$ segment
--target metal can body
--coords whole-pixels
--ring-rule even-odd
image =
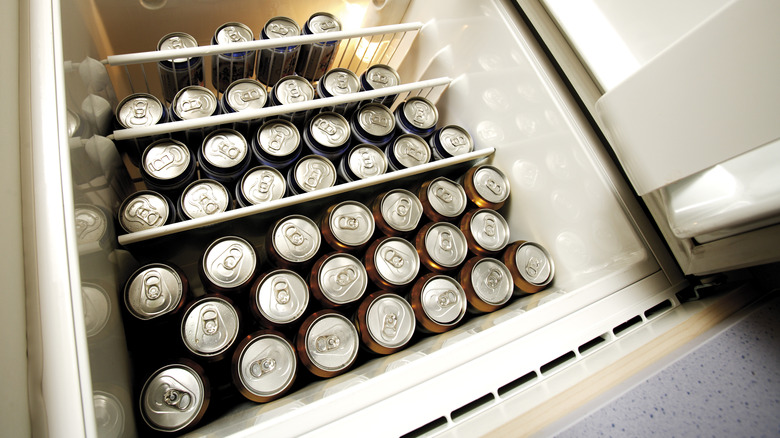
[[[313,313],[303,322],[297,333],[295,345],[302,364],[315,376],[326,378],[334,377],[347,371],[355,362],[359,347],[359,339],[357,331],[352,322],[342,315],[331,309],[325,309]]]
[[[434,131],[430,137],[429,142],[432,152],[434,158],[438,160],[465,154],[474,151],[474,143],[472,138],[468,132],[463,128],[457,125],[448,125]]]
[[[376,226],[384,234],[390,236],[397,236],[406,235],[414,231],[417,227],[423,214],[423,207],[417,196],[412,192],[402,189],[395,189],[390,191],[380,194],[375,200],[372,206],[372,211]]]
[[[157,125],[168,121],[168,112],[165,106],[155,96],[145,93],[135,93],[124,98],[117,106],[115,113],[118,126],[125,129],[132,129]],[[132,163],[140,168],[140,160],[143,152],[152,142],[168,137],[162,135],[158,136],[148,136],[125,140],[117,143],[119,150],[127,153]]]
[[[476,256],[466,261],[458,274],[458,280],[464,289],[469,306],[469,310],[475,313],[481,313],[492,312],[502,307],[511,299],[514,289],[511,273],[504,263],[494,258]]]
[[[322,77],[317,84],[316,93],[318,98],[325,98],[329,97],[349,95],[360,91],[360,84],[357,75],[349,69],[343,68],[336,68],[326,72]],[[321,111],[332,111],[348,117],[352,114],[360,102],[350,102],[328,107],[323,107]]]
[[[343,181],[350,182],[377,176],[386,173],[388,165],[386,156],[382,150],[375,146],[368,144],[360,144],[349,150],[347,154],[343,155],[337,168],[338,175]]]
[[[302,149],[301,137],[298,129],[291,122],[284,120],[272,120],[265,122],[253,138],[252,145],[252,150],[255,157],[261,164],[278,169],[282,169],[290,165],[300,157]]]
[[[257,166],[245,173],[240,182],[236,186],[235,193],[238,204],[242,207],[270,202],[284,197],[286,193],[286,182],[282,174],[277,170],[268,166]]]
[[[509,269],[515,285],[520,292],[528,294],[538,292],[546,288],[552,281],[554,276],[555,270],[554,262],[546,249],[539,244],[534,242],[519,240],[508,245],[503,253],[501,260]]]
[[[203,61],[202,57],[193,57],[191,58],[177,58],[168,60],[158,61],[157,66],[163,92],[163,97],[167,102],[171,102],[178,91],[185,86],[196,85],[203,85],[204,80],[203,65]],[[189,48],[198,47],[197,41],[191,35],[181,32],[175,32],[163,36],[158,43],[157,50],[163,50]]]
[[[268,330],[261,330],[242,339],[232,357],[231,370],[232,379],[235,386],[244,397],[254,402],[263,403],[271,401],[280,397],[290,390],[295,380],[297,372],[297,358],[293,345],[280,333]]]
[[[236,236],[226,236],[216,240],[208,246],[199,262],[198,267],[201,280],[206,290],[211,292],[235,294],[245,290],[253,280],[259,264],[256,251],[248,241]]]
[[[266,235],[266,250],[270,259],[277,267],[290,269],[303,267],[311,263],[319,250],[321,243],[321,236],[320,231],[316,224],[310,218],[300,215],[291,215],[278,220]]]
[[[404,239],[397,237],[384,237],[374,241],[367,249],[364,258],[364,263],[369,277],[376,286],[383,290],[391,291],[400,289],[412,283],[417,276],[420,266],[420,258],[413,245]]]
[[[376,103],[370,103],[360,107],[355,111],[350,119],[350,125],[353,138],[353,143],[359,144],[364,143],[372,144],[382,148],[393,140],[395,128],[395,120],[391,111],[386,106]]]
[[[438,112],[434,104],[427,99],[419,96],[408,99],[397,107],[394,113],[396,122],[396,128],[400,134],[415,134],[426,140],[432,134],[438,121]]]
[[[395,69],[385,64],[374,64],[367,69],[360,77],[361,88],[363,92],[401,85],[400,77]],[[396,94],[390,95],[373,99],[371,102],[379,103],[389,107],[393,104],[397,96]]]
[[[355,323],[362,345],[374,353],[384,355],[391,354],[404,348],[410,341],[415,331],[416,321],[411,305],[400,296],[390,292],[375,292],[366,297],[361,303],[355,315]]]
[[[107,291],[99,284],[84,282],[81,286],[82,307],[84,312],[84,324],[88,342],[93,342],[98,339],[103,339],[110,333],[110,329],[105,331],[106,335],[101,335],[108,326],[112,317],[111,304],[111,300]],[[113,318],[118,318],[114,315]]]
[[[309,101],[314,100],[314,89],[310,83],[304,78],[297,76],[285,76],[276,82],[271,91],[271,101],[274,106],[285,105]],[[278,116],[279,118],[293,122],[297,126],[303,126],[306,120],[318,111],[314,109],[306,111],[298,111],[290,113],[285,113]]]
[[[209,117],[217,113],[217,109],[218,105],[216,97],[213,92],[204,87],[196,86],[188,86],[181,89],[174,98],[171,104],[171,117],[173,121],[190,120]],[[208,127],[189,129],[182,132],[174,132],[172,136],[182,141],[193,151],[197,151],[206,135],[216,128]]]
[[[186,309],[181,322],[181,338],[186,348],[199,359],[212,362],[221,360],[226,357],[229,351],[235,344],[240,328],[240,315],[231,301],[225,297],[217,295],[207,295],[191,303]]]
[[[189,283],[187,278],[179,268],[169,263],[153,263],[141,267],[132,274],[126,283],[124,289],[124,300],[125,306],[131,315],[141,321],[147,321],[157,319],[164,319],[177,313],[183,307],[189,292]]]
[[[439,222],[443,221],[452,222],[456,221],[464,212],[467,204],[467,200],[465,192],[462,186],[456,182],[444,177],[439,177],[432,180],[424,182],[418,192],[418,196],[423,207],[423,213],[432,221]]]
[[[231,201],[230,195],[227,189],[217,181],[205,179],[195,181],[186,187],[181,196],[177,205],[177,212],[180,219],[182,221],[214,215],[227,211],[230,207]]]
[[[201,170],[205,176],[220,182],[230,191],[250,166],[252,157],[246,139],[238,131],[223,128],[212,132],[206,137],[198,151],[198,161]]]
[[[311,153],[325,157],[332,161],[336,161],[346,152],[350,145],[350,129],[349,124],[343,116],[334,112],[321,112],[310,119],[305,125],[303,138],[306,145]]]
[[[300,159],[294,166],[289,168],[287,175],[288,188],[291,194],[301,194],[334,186],[337,180],[337,176],[335,167],[329,159],[316,155],[309,155]]]
[[[157,228],[175,222],[176,218],[176,210],[172,201],[167,197],[159,193],[148,190],[144,190],[135,193],[127,197],[120,206],[118,214],[118,220],[122,228],[129,233]]]
[[[430,333],[443,333],[455,327],[463,318],[467,309],[466,295],[462,287],[451,277],[434,273],[429,273],[418,279],[412,288],[409,299],[417,321],[421,330]]]
[[[324,240],[335,250],[356,251],[366,246],[374,233],[375,227],[374,219],[370,210],[364,205],[356,201],[345,201],[329,207],[321,221],[321,229]]]
[[[281,47],[260,49],[257,64],[257,79],[268,86],[271,86],[285,76],[294,75],[300,51],[300,45],[282,46]],[[281,39],[287,37],[291,37],[300,35],[300,29],[297,23],[287,17],[275,17],[268,20],[261,31],[261,39]]]
[[[412,134],[403,134],[395,139],[392,143],[387,145],[386,155],[388,159],[389,166],[394,170],[400,170],[420,165],[425,164],[431,161],[431,150],[428,144],[419,136]]]
[[[203,368],[190,360],[182,360],[177,363],[164,366],[153,373],[145,382],[140,394],[140,412],[145,423],[152,429],[162,432],[180,432],[191,429],[203,418],[210,401],[210,385]]]
[[[225,114],[248,111],[258,110],[266,107],[269,101],[267,92],[265,86],[253,79],[244,78],[237,80],[230,84],[223,94],[219,102],[220,113]],[[251,138],[264,122],[264,118],[255,118],[246,121],[234,122],[232,125],[233,129],[237,130],[246,138]]]
[[[309,289],[312,295],[323,307],[336,308],[354,303],[361,299],[368,285],[367,273],[362,263],[355,257],[346,253],[329,253],[319,258],[312,267],[309,278]]]
[[[457,226],[447,222],[429,222],[419,230],[415,238],[415,246],[423,266],[432,271],[442,273],[457,269],[465,260],[468,252],[466,238]]]
[[[253,284],[250,295],[250,308],[256,320],[264,327],[278,329],[284,328],[299,321],[304,314],[309,304],[309,291],[306,281],[296,272],[286,269],[278,269],[267,273],[261,277]]]
[[[80,254],[92,253],[108,249],[110,248],[110,240],[114,234],[111,220],[109,220],[110,214],[102,208],[91,204],[76,204],[74,210],[74,219],[76,232],[77,244]]]
[[[145,150],[142,156],[140,169],[142,178],[148,188],[168,196],[176,200],[183,189],[194,180],[196,168],[194,156],[184,144],[172,139],[163,139],[154,142]]]
[[[468,211],[460,220],[459,228],[465,235],[469,250],[476,255],[487,256],[493,256],[499,254],[506,246],[510,241],[510,232],[508,224],[501,214],[491,209],[474,209]]]
[[[462,177],[461,183],[469,200],[478,207],[496,210],[500,209],[504,205],[510,194],[510,184],[508,179],[503,172],[494,166],[485,165],[481,165],[470,168]]]
[[[295,70],[297,74],[312,82],[319,80],[327,70],[329,70],[338,48],[338,41],[331,41],[321,42],[302,45],[299,54]],[[308,19],[304,25],[302,34],[307,35],[341,31],[341,24],[337,18],[331,14],[323,12],[319,12],[314,14]]]
[[[255,70],[256,51],[250,51],[248,52],[238,52],[218,54],[212,56],[212,85],[221,93],[225,91],[230,84],[239,79],[252,77]],[[249,27],[244,24],[236,22],[229,22],[218,27],[213,36],[211,42],[212,45],[219,44],[219,45],[251,41],[254,39],[253,33]]]

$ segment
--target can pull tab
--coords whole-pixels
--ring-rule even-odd
[[[499,269],[492,268],[489,272],[484,281],[485,285],[491,289],[496,289],[501,283],[503,278],[503,274]]]
[[[497,232],[495,219],[492,217],[487,217],[485,220],[483,230],[485,235],[489,237],[495,237]]]
[[[272,129],[272,133],[269,145],[269,149],[273,151],[279,151],[284,145],[287,141],[292,135],[292,130],[287,127],[283,126],[277,126]]]
[[[197,209],[208,215],[214,214],[220,209],[219,204],[213,192],[213,189],[209,186],[198,186],[193,193],[193,194],[189,199],[188,203]]]
[[[465,136],[458,134],[443,135],[443,141],[447,143],[451,146],[456,149],[466,146],[469,144],[468,140]]]
[[[144,98],[138,98],[133,101],[132,107],[133,113],[132,111],[133,116],[130,122],[135,125],[145,125],[146,123],[148,112],[148,100]]]
[[[219,329],[218,312],[215,308],[211,307],[207,307],[202,310],[201,315],[201,321],[203,333],[207,335],[213,335],[217,333]]]
[[[502,195],[503,191],[503,186],[492,178],[488,178],[485,183],[485,186],[492,192],[497,195]]]
[[[211,145],[211,150],[215,153],[219,154],[231,160],[236,160],[241,153],[241,149],[232,142],[224,135],[218,135],[213,138]]]
[[[272,283],[272,288],[276,302],[282,305],[287,304],[290,300],[291,295],[290,290],[290,284],[284,279],[278,278]]]
[[[336,283],[341,287],[345,287],[355,282],[357,278],[357,273],[355,269],[351,267],[345,267],[336,274],[335,279]]]
[[[288,93],[286,96],[286,103],[292,103],[300,101],[305,100],[301,89],[298,84],[291,80],[285,83],[285,87]]]
[[[424,158],[424,153],[422,148],[418,145],[407,141],[403,143],[401,153],[408,156],[413,159],[417,161],[422,162]]]
[[[266,357],[257,360],[251,363],[249,367],[249,372],[252,377],[259,378],[274,371],[277,364],[275,359],[270,357]]]
[[[437,304],[443,309],[451,307],[455,305],[458,301],[458,297],[455,291],[449,289],[441,292],[438,296],[436,300]]]
[[[341,341],[339,337],[335,334],[325,334],[316,338],[315,343],[315,349],[320,353],[324,353],[339,349]]]
[[[313,190],[317,188],[323,179],[324,175],[324,168],[321,164],[317,163],[309,163],[308,168],[305,174],[303,185],[311,190]]]
[[[391,339],[397,335],[398,331],[398,316],[394,313],[386,313],[383,319],[383,327],[382,332],[385,337]]]
[[[183,163],[185,158],[184,154],[178,147],[168,146],[151,162],[150,167],[155,171],[160,171],[171,165],[177,165]]]
[[[180,37],[176,36],[169,38],[169,44],[171,49],[180,49],[184,48],[184,46],[182,42]]]
[[[251,89],[247,90],[241,90],[236,92],[238,99],[245,103],[252,101],[259,100],[262,96],[259,90],[255,89]]]
[[[163,394],[163,400],[166,405],[181,410],[179,411],[184,411],[190,406],[192,398],[191,394],[185,391],[170,387],[168,387]]]
[[[334,141],[337,141],[343,137],[345,133],[343,129],[341,129],[331,122],[322,118],[321,118],[314,121],[313,125],[326,135],[329,138]]]
[[[226,250],[217,257],[212,264],[212,272],[219,275],[221,279],[229,282],[234,280],[240,272],[239,268],[244,255],[241,245],[235,244],[231,244]]]
[[[372,169],[374,168],[376,164],[375,160],[373,156],[370,152],[364,150],[360,152],[360,157],[363,168],[364,169]]]
[[[224,29],[226,34],[230,41],[234,43],[247,41],[246,40],[237,30],[234,26],[229,26]]]
[[[371,81],[380,84],[384,85],[388,85],[390,81],[389,80],[389,76],[383,74],[377,71],[372,71],[369,77]]]
[[[286,224],[283,229],[283,233],[285,237],[289,242],[295,246],[300,246],[304,244],[306,240],[306,238],[301,230],[296,226],[292,224]]]
[[[341,72],[336,75],[336,87],[337,89],[341,90],[341,94],[349,91],[348,75],[344,73]]]
[[[94,213],[83,209],[75,218],[75,225],[78,238],[81,239],[85,238],[88,234],[98,229],[100,225],[100,218]]]
[[[345,230],[357,230],[360,226],[360,216],[340,215],[336,218],[336,224],[338,228]]]
[[[324,21],[320,21],[317,25],[322,32],[326,32],[338,28],[338,24],[333,20],[322,20]]]
[[[454,199],[453,195],[450,191],[443,187],[437,187],[434,192],[434,195],[443,202],[446,203],[451,203]]]
[[[276,23],[271,23],[268,27],[268,31],[275,34],[282,36],[284,36],[291,32],[291,28],[282,24]]]
[[[271,188],[273,184],[274,180],[274,175],[267,171],[262,171],[253,186],[254,192],[256,197],[261,200],[264,200],[269,198],[271,194]]]
[[[430,112],[430,108],[425,103],[421,102],[413,102],[413,106],[414,112],[413,122],[420,124],[424,124],[426,121]]]
[[[438,244],[440,250],[448,253],[452,251],[454,246],[454,241],[453,243],[452,235],[450,231],[445,230],[440,233],[438,237]]]
[[[390,248],[385,251],[383,255],[383,259],[392,266],[400,270],[404,265],[405,260],[403,256],[398,252],[391,248]]]
[[[152,227],[157,226],[162,220],[161,216],[145,197],[141,197],[131,202],[126,210],[125,217],[129,220],[142,223],[143,224]],[[78,228],[78,222],[77,224],[77,230]]]
[[[543,264],[543,261],[535,256],[530,256],[526,263],[525,270],[528,275],[532,277],[536,277],[538,275]]]
[[[395,208],[395,214],[400,217],[405,218],[409,213],[411,209],[411,202],[409,198],[405,197],[398,198]]]
[[[374,125],[386,128],[390,126],[390,121],[389,117],[383,115],[377,112],[370,110],[366,110],[361,113],[360,117],[364,125]]]
[[[159,271],[155,269],[152,269],[143,274],[143,292],[145,297],[149,300],[157,300],[162,294],[162,285],[161,276]]]
[[[184,112],[189,112],[196,111],[200,110],[204,108],[204,101],[200,98],[193,98],[191,99],[186,99],[181,102],[181,110]]]

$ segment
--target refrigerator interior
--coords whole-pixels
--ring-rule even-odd
[[[680,304],[674,294],[687,284],[582,113],[511,3],[496,0],[403,2],[274,2],[258,6],[255,2],[166,0],[131,2],[64,0],[60,4],[30,3],[32,61],[30,83],[41,83],[41,92],[30,97],[34,127],[44,134],[32,137],[30,186],[55,191],[48,199],[38,194],[35,208],[38,256],[69,261],[64,267],[36,275],[29,323],[41,326],[31,334],[31,387],[42,387],[30,393],[33,419],[33,428],[94,431],[100,436],[130,436],[146,430],[137,420],[134,378],[120,315],[124,279],[138,266],[155,261],[172,261],[184,269],[196,296],[204,293],[197,274],[197,259],[207,245],[221,235],[239,234],[258,246],[270,222],[291,212],[322,209],[346,198],[365,202],[386,188],[415,185],[441,174],[455,179],[469,166],[482,161],[500,168],[511,181],[511,200],[500,210],[510,223],[511,239],[537,241],[549,251],[555,264],[555,280],[546,291],[516,299],[498,312],[469,318],[466,323],[443,335],[419,337],[413,345],[394,355],[372,358],[362,352],[354,369],[340,377],[315,381],[268,405],[243,402],[225,411],[216,406],[192,435],[269,433],[274,436],[337,431],[382,424],[384,434],[398,435],[417,430],[444,430],[485,404],[516,398],[549,375],[614,340],[617,327],[635,327]],[[138,183],[138,171],[107,144],[113,107],[133,89],[160,93],[155,62],[124,68],[99,63],[112,55],[154,51],[159,37],[175,30],[191,33],[202,47],[220,24],[230,21],[244,22],[257,33],[269,18],[284,14],[300,24],[316,11],[331,11],[349,29],[399,23],[419,24],[419,31],[392,32],[388,38],[358,37],[339,46],[354,49],[343,61],[358,73],[379,59],[397,69],[409,95],[422,94],[436,101],[440,125],[457,124],[467,128],[476,143],[474,154],[427,165],[284,200],[271,206],[237,209],[210,219],[170,225],[157,232],[120,236],[111,219],[104,239],[78,245],[79,238],[90,234],[89,219],[74,217],[74,205],[97,205],[115,215],[118,204]],[[82,135],[67,138],[67,110],[79,115]],[[108,295],[89,295],[90,285],[99,285]],[[93,310],[110,316],[105,322],[91,319]],[[62,185],[47,186],[52,174],[61,176]],[[56,132],[46,132],[46,121],[58,123]],[[206,84],[210,84],[209,58],[205,57]],[[52,60],[38,61],[43,53],[52,53]],[[46,39],[47,25],[56,38]],[[59,288],[45,287],[52,280]],[[48,153],[55,144],[59,153]]]

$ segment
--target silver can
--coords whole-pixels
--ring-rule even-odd
[[[203,176],[216,180],[223,184],[230,190],[238,179],[245,173],[251,162],[251,155],[246,139],[238,131],[223,128],[212,132],[206,137],[198,151],[198,160]]]
[[[353,94],[360,91],[360,85],[359,80],[356,74],[350,70],[345,68],[335,68],[325,73],[317,84],[316,91],[318,98],[323,98]],[[322,108],[323,111],[332,111],[348,117],[351,115],[358,106],[359,102],[355,101]]]
[[[252,77],[255,71],[255,65],[256,51],[248,51],[246,52],[238,52],[218,54],[212,56],[212,85],[221,93],[225,91],[230,84],[239,79]],[[242,23],[234,22],[229,22],[218,27],[213,36],[211,42],[213,44],[226,45],[243,42],[253,41],[254,37],[253,33],[249,27]]]
[[[244,78],[237,80],[230,84],[220,99],[220,112],[224,114],[256,110],[266,107],[268,103],[268,95],[265,86],[253,79]],[[263,118],[257,118],[244,121],[234,122],[232,128],[242,133],[246,138],[250,138],[264,122]]]
[[[509,269],[512,275],[513,280],[520,292],[528,294],[538,292],[546,288],[553,280],[555,272],[555,266],[552,258],[544,247],[538,243],[520,240],[514,242],[506,247],[502,256],[501,260]]]
[[[225,187],[217,181],[206,179],[201,179],[193,182],[184,190],[179,200],[177,207],[179,216],[182,221],[210,216],[218,214],[227,211],[230,206],[230,198],[229,193]]]
[[[481,165],[470,168],[461,178],[461,183],[465,190],[468,199],[478,207],[496,210],[500,209],[509,198],[511,186],[508,179],[504,173],[496,167],[487,165]]]
[[[401,85],[401,81],[400,77],[395,69],[385,64],[374,64],[367,69],[360,77],[361,87],[363,91],[368,91]],[[370,101],[383,104],[389,108],[398,96],[394,94],[383,97],[375,98]]]
[[[417,280],[410,294],[410,301],[417,320],[423,331],[431,333],[442,333],[455,327],[463,318],[468,307],[465,292],[458,282],[449,276],[433,273],[429,273]]]
[[[443,273],[456,269],[465,261],[468,251],[466,238],[459,228],[449,222],[439,222],[435,223],[429,222],[420,229],[415,239],[415,245],[422,264],[431,271]]]
[[[118,220],[122,228],[129,233],[157,228],[174,222],[176,215],[172,201],[163,195],[153,191],[145,190],[134,193],[126,198],[120,206],[118,214]]]
[[[188,86],[183,88],[175,95],[171,105],[171,117],[173,121],[190,120],[209,117],[217,113],[218,105],[217,99],[213,92],[205,87],[197,86]],[[173,136],[184,142],[192,151],[196,151],[200,146],[205,136],[215,128],[211,126],[208,127],[189,129],[182,132],[174,132]]]
[[[144,383],[140,396],[140,409],[143,420],[152,429],[163,432],[179,432],[193,427],[201,420],[210,402],[210,390],[209,383],[202,368],[190,361],[182,361],[182,363],[167,365],[154,372]]]
[[[412,134],[403,134],[395,139],[392,143],[388,144],[386,154],[388,158],[389,166],[394,170],[400,170],[420,165],[425,164],[431,161],[431,150],[428,144],[419,136]]]
[[[124,300],[125,306],[131,315],[140,320],[146,321],[174,314],[183,306],[189,290],[187,278],[179,269],[169,264],[153,263],[143,266],[134,272],[126,283],[124,290]]]
[[[242,178],[240,182],[236,187],[236,199],[241,207],[266,203],[283,198],[286,193],[286,182],[280,171],[268,166],[258,166],[249,170]]]
[[[388,168],[387,159],[383,151],[374,145],[366,144],[361,144],[351,149],[347,154],[342,156],[337,169],[337,173],[342,180],[349,182],[368,178],[384,174]]]
[[[292,194],[300,194],[323,189],[334,186],[337,180],[337,176],[335,167],[329,159],[316,155],[309,155],[302,158],[292,167],[288,171],[287,177],[288,187]]]
[[[391,354],[404,348],[410,341],[415,331],[416,322],[412,307],[405,299],[391,292],[377,292],[368,296],[360,305],[355,316],[356,324],[361,341],[371,351],[378,354]]]
[[[321,242],[321,235],[316,223],[307,217],[300,215],[289,215],[277,221],[266,235],[266,250],[271,260],[276,266],[286,268],[299,267],[312,261],[319,250]]]
[[[96,423],[97,433],[99,437],[122,437],[125,430],[125,425],[131,414],[126,410],[122,403],[115,395],[105,391],[93,390],[93,405],[96,419],[100,419]]]
[[[297,76],[285,76],[276,82],[271,91],[271,100],[274,106],[286,105],[314,100],[314,87],[305,79]],[[302,126],[312,115],[317,113],[317,109],[303,111],[298,111],[290,113],[283,113],[277,117],[285,120],[289,120],[297,126]]]
[[[134,93],[124,98],[117,106],[115,111],[117,123],[122,129],[133,129],[154,126],[168,121],[168,113],[165,106],[153,95],[146,93]],[[162,138],[165,136],[145,136],[116,142],[118,149],[126,153],[134,165],[139,166],[143,151],[154,141]]]
[[[413,193],[403,189],[394,189],[378,196],[372,206],[372,211],[376,225],[385,235],[394,236],[408,234],[416,229],[423,215],[423,207],[417,196]]]
[[[368,285],[367,273],[362,263],[355,257],[346,253],[332,253],[322,256],[313,266],[311,272],[309,286],[312,296],[324,306],[333,308],[343,306],[358,301],[364,294]]]
[[[173,98],[180,89],[186,86],[193,85],[203,85],[204,78],[202,57],[192,57],[190,58],[180,58],[158,61],[157,66],[163,92],[163,97],[167,102],[171,102]],[[186,33],[180,32],[174,32],[163,36],[158,43],[157,50],[163,50],[193,48],[198,46],[197,42],[194,37]]]
[[[111,317],[111,300],[108,294],[104,288],[97,284],[91,283],[82,283],[81,288],[82,304],[86,333],[89,340],[92,340],[101,333],[108,323]]]
[[[285,269],[278,269],[268,273],[256,281],[251,290],[250,307],[255,317],[262,326],[269,328],[280,328],[296,322],[305,314],[309,301],[309,290],[305,281],[300,275],[293,271]]]
[[[364,259],[364,263],[369,277],[378,288],[385,290],[396,290],[410,284],[417,276],[420,266],[420,258],[414,246],[406,240],[398,237],[385,237],[376,240],[368,247]]]
[[[364,143],[372,144],[382,148],[392,141],[396,123],[392,112],[384,105],[376,103],[370,103],[360,107],[355,111],[350,119],[350,126],[353,138],[353,143],[359,144]]]
[[[141,176],[149,189],[160,192],[173,198],[178,198],[179,193],[190,183],[194,180],[196,169],[194,156],[184,143],[171,139],[163,139],[154,142],[145,150],[141,160]]]
[[[435,105],[427,99],[421,96],[417,96],[408,99],[397,107],[394,113],[396,122],[396,128],[399,134],[415,134],[426,140],[432,134],[438,121],[438,112]]]
[[[243,339],[237,348],[233,356],[231,371],[234,385],[244,397],[254,402],[263,403],[271,401],[282,396],[291,388],[297,374],[297,359],[294,348],[281,334],[271,331],[259,331]]]
[[[271,86],[285,76],[294,75],[300,51],[300,44],[280,47],[260,49],[257,64],[257,79],[268,86]],[[289,18],[280,16],[269,19],[264,26],[261,32],[261,39],[281,39],[300,35],[300,28],[296,22]]]
[[[260,163],[278,169],[282,169],[290,165],[297,160],[301,153],[302,149],[301,137],[298,128],[289,121],[283,120],[272,120],[264,123],[253,138],[252,145],[253,154]]]
[[[338,41],[333,40],[302,45],[295,70],[297,74],[312,82],[320,80],[324,73],[329,70],[338,48]],[[314,14],[308,19],[304,25],[302,33],[305,35],[335,32],[342,30],[340,21],[334,15],[323,12],[319,12]]]
[[[108,214],[101,208],[94,205],[86,204],[78,204],[74,206],[74,218],[77,244],[81,252],[85,251],[90,252],[101,249],[106,249],[110,246],[108,240],[111,233],[111,223],[108,219]]]
[[[308,120],[305,126],[303,138],[305,143],[310,151],[314,154],[319,155],[334,161],[338,160],[347,150],[350,145],[350,128],[346,119],[342,116],[334,112],[321,112]]]
[[[236,341],[240,326],[240,318],[238,312],[230,301],[223,297],[215,295],[207,295],[194,302],[188,307],[183,316],[181,326],[181,339],[188,350],[202,359],[213,361],[221,360]]]
[[[359,347],[359,338],[356,328],[347,318],[331,309],[325,309],[312,314],[304,321],[297,333],[296,348],[302,364],[313,374],[319,377],[329,378],[346,372],[355,362]]]
[[[461,219],[459,228],[466,237],[469,249],[474,254],[486,256],[489,255],[495,255],[502,251],[510,241],[510,234],[509,225],[502,215],[491,209],[477,209],[468,211]]]
[[[423,213],[431,220],[436,222],[445,221],[453,222],[458,219],[465,210],[467,203],[466,194],[463,187],[456,182],[444,177],[438,177],[423,184],[418,193],[419,198],[423,206]]]
[[[473,257],[466,262],[458,274],[459,283],[463,286],[469,305],[469,309],[475,313],[491,312],[497,310],[508,302],[513,295],[514,287],[511,272],[500,260],[488,257]]]
[[[199,273],[203,284],[206,290],[214,292],[239,292],[250,285],[259,264],[255,250],[249,242],[237,236],[225,236],[214,241],[205,251],[199,263]]]
[[[447,125],[435,131],[428,140],[434,157],[437,160],[465,154],[474,151],[474,144],[471,136],[465,129],[457,125]]]
[[[360,202],[354,201],[345,201],[328,208],[321,222],[321,229],[324,240],[335,250],[357,250],[365,246],[374,234],[375,226],[374,219],[370,210]]]

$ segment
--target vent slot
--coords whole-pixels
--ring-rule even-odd
[[[468,414],[473,412],[486,405],[491,403],[496,399],[492,393],[489,393],[457,409],[452,412],[451,417],[454,421]]]
[[[401,436],[403,438],[414,438],[423,436],[429,433],[442,428],[446,427],[448,423],[446,417],[441,417],[437,419],[424,425]]]
[[[528,383],[537,379],[537,375],[535,371],[532,371],[502,386],[498,390],[498,394],[501,398],[509,393],[514,392]]]
[[[642,322],[641,317],[637,315],[625,322],[613,328],[613,332],[615,336],[618,336],[626,331],[630,328]]]
[[[608,334],[604,334],[597,337],[579,346],[578,350],[581,355],[584,355],[593,351],[594,348],[606,342],[607,342]]]
[[[547,363],[540,368],[541,373],[544,375],[556,368],[557,368],[570,361],[576,359],[576,354],[572,351],[569,352]]]
[[[644,312],[645,318],[650,319],[653,317],[657,316],[662,313],[666,310],[671,308],[672,304],[670,300],[666,300],[652,307]]]

